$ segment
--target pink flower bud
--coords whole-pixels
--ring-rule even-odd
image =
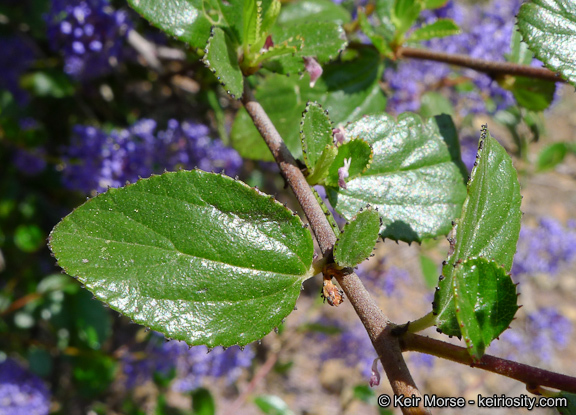
[[[341,127],[338,127],[332,130],[334,140],[337,145],[343,144],[346,138],[345,130]]]
[[[381,378],[380,374],[378,370],[378,358],[376,358],[373,362],[373,364],[371,370],[372,374],[369,383],[370,387],[377,386],[380,384],[380,380]]]
[[[344,159],[344,166],[338,169],[338,178],[339,176],[338,183],[339,187],[346,189],[347,189],[346,183],[345,181],[349,176],[349,170],[351,163],[351,158],[347,159]]]
[[[312,57],[304,57],[305,69],[310,75],[310,87],[314,87],[316,81],[323,74],[323,70],[319,63]]]

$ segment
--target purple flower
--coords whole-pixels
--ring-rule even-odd
[[[531,274],[544,273],[553,276],[558,273],[562,266],[571,262],[576,258],[576,230],[572,227],[564,227],[557,221],[551,218],[541,218],[537,227],[523,226],[521,229],[516,253],[512,270],[513,274]]]
[[[65,72],[75,78],[83,80],[107,74],[123,59],[123,44],[131,25],[125,12],[113,10],[107,0],[82,0],[78,1],[64,0],[52,0],[52,7],[46,18],[48,25],[48,37],[49,43],[53,50],[64,54]]]
[[[235,150],[224,146],[220,140],[213,140],[208,136],[209,131],[206,126],[189,121],[179,122],[171,119],[166,130],[156,132],[157,126],[155,120],[143,119],[126,129],[112,131],[108,134],[98,128],[78,125],[74,127],[70,146],[65,148],[63,159],[66,165],[63,174],[64,186],[72,190],[79,190],[89,194],[95,190],[99,192],[105,191],[108,187],[119,187],[124,185],[126,181],[134,182],[140,177],[147,177],[154,173],[160,173],[165,170],[190,169],[197,167],[206,171],[225,172],[230,175],[237,175],[242,165],[242,159]]]
[[[179,392],[189,392],[199,387],[209,378],[224,378],[227,384],[233,384],[241,374],[244,369],[250,367],[255,354],[250,344],[243,349],[236,346],[225,349],[218,348],[208,352],[207,346],[196,346],[190,347],[184,342],[171,341],[166,342],[161,335],[154,333],[144,353],[133,352],[123,357],[123,370],[127,377],[127,387],[130,388],[151,380],[154,373],[166,374],[173,370],[177,373],[171,388]]]
[[[49,391],[40,378],[22,368],[18,363],[11,359],[7,359],[0,364],[0,415],[45,415],[49,413],[50,405],[50,398]]]
[[[405,270],[393,266],[387,267],[386,260],[383,256],[376,264],[370,261],[362,263],[359,267],[358,274],[372,292],[383,292],[388,296],[396,295],[397,296],[402,296],[402,292],[398,289],[399,283],[410,281],[410,274]]]
[[[310,87],[314,87],[315,83],[319,79],[323,72],[322,68],[315,58],[311,57],[304,57],[305,69],[310,75]]]
[[[26,175],[33,176],[42,172],[45,168],[47,164],[46,159],[46,152],[44,148],[39,147],[28,150],[24,149],[16,149],[13,156],[13,163],[20,171]]]

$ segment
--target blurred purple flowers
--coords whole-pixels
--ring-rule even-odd
[[[0,415],[45,415],[49,413],[50,405],[50,395],[48,390],[40,378],[22,368],[18,363],[11,359],[7,359],[0,364]]]
[[[20,105],[25,105],[28,99],[28,94],[20,86],[20,77],[34,62],[36,55],[33,44],[22,36],[13,35],[8,37],[0,37],[0,42],[2,53],[0,53],[0,89],[6,89],[12,94],[16,102]]]
[[[48,38],[51,49],[63,53],[65,64],[64,71],[76,79],[88,79],[109,73],[123,58],[123,43],[131,26],[126,13],[122,11],[117,11],[112,8],[107,0],[83,0],[79,1],[63,0],[52,0],[50,13],[46,16],[48,27]]]
[[[450,53],[460,53],[471,57],[503,62],[505,54],[509,52],[511,37],[515,21],[514,17],[521,4],[520,0],[505,2],[492,1],[485,4],[467,5],[450,0],[446,5],[439,9],[422,12],[423,24],[430,23],[439,18],[452,18],[461,28],[463,33],[445,38],[433,39],[423,43],[427,49]],[[389,108],[398,113],[406,111],[416,111],[420,108],[421,95],[427,91],[440,88],[451,83],[459,84],[460,81],[448,81],[453,71],[447,64],[409,59],[400,63],[396,69],[388,69],[385,73],[385,77],[394,93],[389,100]],[[454,102],[465,103],[467,112],[492,112],[497,109],[502,109],[514,104],[514,99],[510,92],[503,89],[487,75],[470,70],[464,69],[459,72],[463,80],[469,79],[478,89],[462,89],[456,94],[450,94]],[[493,100],[496,108],[487,108],[485,102],[487,95]]]
[[[175,170],[179,168],[191,169],[197,167],[206,171],[225,172],[232,176],[238,173],[242,165],[242,160],[236,151],[223,145],[219,139],[210,139],[208,128],[204,125],[188,121],[180,122],[170,119],[166,130],[156,131],[157,123],[150,119],[142,119],[127,129],[114,130],[109,133],[94,127],[78,125],[74,127],[70,146],[65,149],[63,159],[66,164],[63,173],[64,184],[67,188],[89,193],[95,190],[99,192],[105,191],[109,187],[119,187],[124,185],[126,181],[134,182],[140,177],[147,177],[154,173],[160,173],[164,170]]]
[[[178,392],[189,392],[201,386],[206,377],[215,378],[223,378],[228,385],[233,384],[239,377],[244,369],[251,366],[255,353],[250,345],[243,350],[236,346],[225,349],[217,348],[209,352],[207,346],[198,346],[190,347],[183,342],[171,341],[165,342],[162,336],[155,334],[151,339],[145,352],[145,358],[141,359],[137,358],[135,354],[128,354],[123,359],[123,369],[127,379],[127,387],[132,388],[150,380],[156,372],[165,375],[174,369],[176,375],[171,388]]]

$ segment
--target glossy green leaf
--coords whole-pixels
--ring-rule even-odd
[[[456,220],[453,232],[454,243],[442,272],[443,278],[439,284],[439,289],[435,294],[433,311],[436,316],[436,326],[446,335],[461,336],[460,327],[456,317],[456,311],[452,290],[455,276],[454,265],[469,258],[481,257],[493,260],[504,268],[505,272],[510,272],[520,229],[521,214],[520,207],[521,201],[520,188],[515,170],[510,157],[505,150],[484,128],[479,146],[477,165],[473,168],[468,186],[468,195],[462,209],[460,219]]]
[[[338,186],[339,175],[338,170],[344,166],[346,159],[351,164],[348,171],[349,175],[345,181],[348,182],[359,176],[367,171],[372,161],[373,154],[371,146],[366,141],[357,138],[343,144],[338,147],[338,152],[329,170],[329,173],[324,183],[325,185],[334,187]]]
[[[386,100],[378,83],[382,68],[378,54],[372,51],[367,50],[355,60],[330,64],[324,67],[324,72],[312,89],[309,84],[309,76],[305,75],[301,80],[295,76],[288,77],[277,75],[272,75],[265,78],[255,91],[256,97],[266,111],[291,152],[297,158],[302,157],[302,148],[299,135],[302,113],[308,101],[317,101],[328,112],[333,123],[338,124],[356,120],[365,114],[376,114],[385,110]],[[231,135],[234,148],[245,158],[272,161],[273,157],[244,109],[238,112],[232,128]]]
[[[313,24],[307,23],[290,24],[281,26],[274,27],[272,31],[272,37],[274,41],[280,43],[292,39],[302,39],[303,43],[303,47],[296,52],[293,56],[282,56],[265,63],[264,67],[276,73],[294,75],[305,71],[303,57],[315,57],[318,62],[322,64],[329,62],[335,59],[338,55],[347,45],[347,40],[344,31],[340,25],[334,22],[320,21]]]
[[[475,362],[480,360],[489,344],[507,329],[518,309],[516,287],[506,270],[495,262],[482,258],[473,258],[456,265],[452,282],[452,290],[457,320],[468,351]]]
[[[349,22],[351,19],[350,13],[340,5],[335,3],[330,0],[302,0],[300,1],[287,3],[283,8],[277,21],[281,26],[290,23],[304,23],[328,21],[340,24]]]
[[[409,35],[408,41],[423,41],[427,40],[455,35],[461,33],[460,29],[452,19],[439,19],[434,22],[423,26],[414,30],[410,36]]]
[[[561,0],[533,0],[522,5],[518,15],[518,26],[524,40],[536,57],[550,69],[561,74],[571,85],[576,85],[576,2]]]
[[[332,124],[328,115],[324,109],[316,102],[309,102],[306,107],[302,115],[301,128],[301,138],[304,161],[309,170],[313,170],[326,146],[333,144]]]
[[[462,164],[456,131],[450,116],[444,115],[435,117],[424,123],[418,115],[406,113],[399,116],[397,121],[387,115],[365,117],[346,128],[348,137],[358,137],[369,143],[373,150],[373,160],[369,169],[359,177],[347,183],[347,189],[328,188],[328,196],[333,207],[346,218],[351,218],[360,208],[369,204],[378,208],[383,224],[380,233],[381,237],[412,242],[448,233],[451,227],[451,221],[459,215],[466,194],[465,179],[465,168]]]
[[[576,415],[576,394],[568,392],[562,391],[558,395],[558,397],[567,399],[566,400],[567,405],[563,406],[557,406],[556,408],[560,415]]]
[[[311,276],[313,246],[310,232],[304,228],[299,218],[271,197],[229,177],[196,170],[162,174],[119,189],[112,189],[88,201],[61,221],[50,234],[50,246],[59,263],[68,274],[75,276],[99,299],[141,324],[192,345],[224,346],[243,345],[261,338],[279,324],[292,311],[304,280]]]
[[[334,258],[337,264],[344,267],[354,267],[367,259],[371,255],[379,235],[380,223],[380,216],[376,210],[370,206],[362,210],[349,222],[344,227],[334,247]]]
[[[214,27],[211,32],[210,38],[207,45],[205,54],[202,59],[205,65],[211,70],[227,92],[233,98],[240,99],[243,93],[243,75],[240,69],[235,48],[228,36],[222,28]]]
[[[172,0],[168,1],[150,0],[128,0],[129,5],[133,8],[153,25],[157,27],[166,33],[196,48],[204,49],[209,37],[211,24],[204,14],[203,9],[203,0],[190,0],[182,2]]]

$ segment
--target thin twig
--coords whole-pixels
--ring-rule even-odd
[[[460,54],[452,54],[425,49],[406,47],[402,47],[397,50],[396,55],[399,58],[409,58],[435,61],[468,68],[485,73],[494,78],[500,75],[513,75],[552,81],[559,82],[566,82],[560,75],[545,68],[540,68],[508,62],[498,62],[473,58],[469,56]]]
[[[576,393],[576,378],[533,367],[528,365],[504,359],[489,355],[484,355],[478,363],[473,362],[466,348],[420,335],[410,333],[406,333],[401,337],[400,342],[403,351],[413,351],[425,353],[502,375],[519,381],[526,384],[529,389],[533,389],[539,386],[549,387],[569,392]]]
[[[356,274],[351,273],[346,275],[338,275],[337,280],[367,330],[373,345],[380,359],[395,394],[400,395],[422,397],[406,365],[401,352],[398,338],[391,333],[393,327],[382,311],[376,304]],[[287,183],[291,187],[307,218],[313,231],[323,255],[331,257],[336,237],[329,223],[314,196],[311,189],[290,152],[263,108],[256,100],[247,82],[245,81],[243,104],[273,155]],[[402,408],[403,414],[430,414],[429,410],[422,406],[415,408]]]

